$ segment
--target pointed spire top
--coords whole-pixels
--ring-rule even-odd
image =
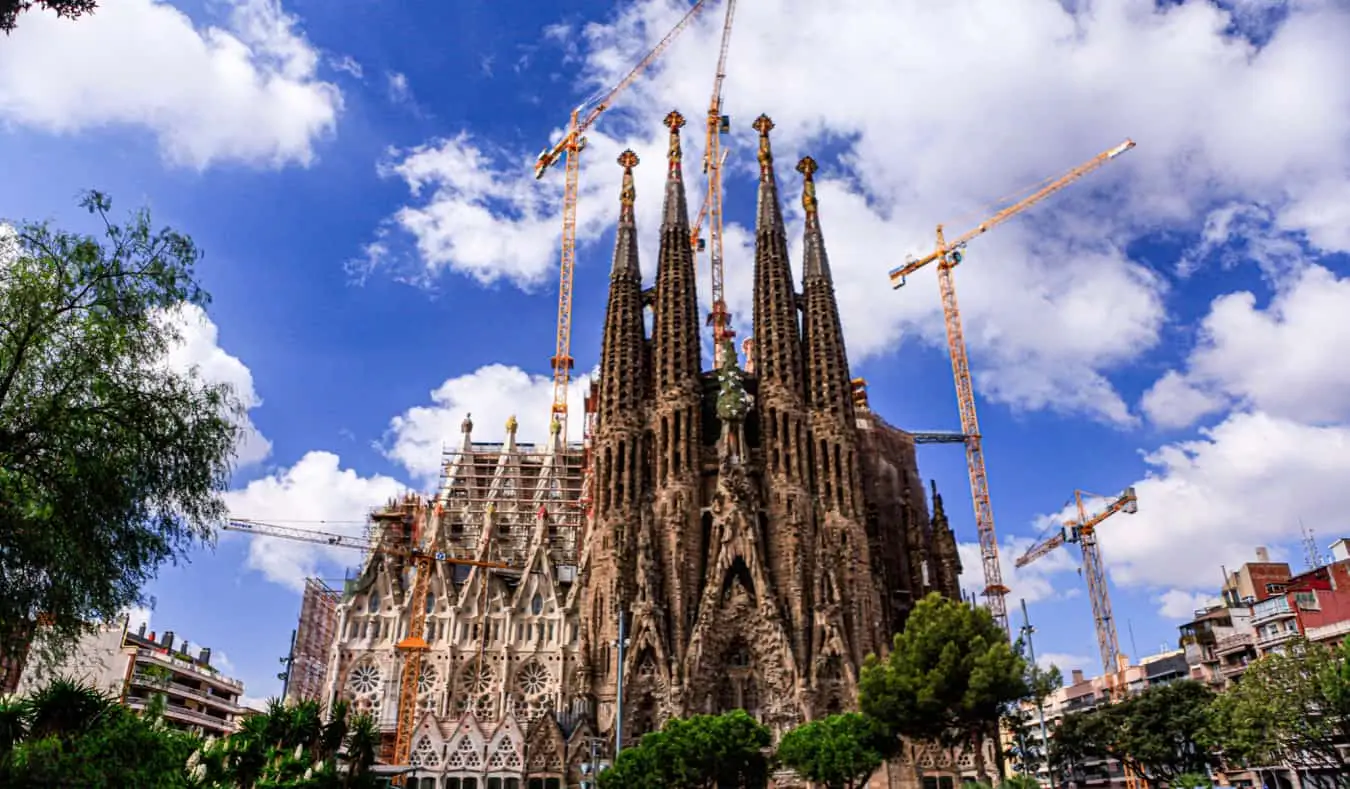
[[[680,177],[680,173],[682,157],[682,151],[680,139],[680,130],[686,123],[685,118],[677,111],[673,110],[664,117],[664,123],[670,131],[668,152],[669,168],[671,177]]]
[[[471,413],[466,413],[466,417],[461,424],[461,432],[465,434],[471,433],[473,428],[473,423],[471,417]]]
[[[762,178],[772,176],[772,156],[769,138],[769,132],[775,127],[773,122],[766,114],[762,114],[753,122],[753,128],[760,134],[758,156]]]
[[[632,221],[633,208],[636,195],[633,176],[633,169],[639,162],[639,157],[630,149],[626,149],[618,158],[618,163],[624,168],[620,198],[621,204],[621,222],[626,219]]]
[[[803,182],[802,205],[808,222],[816,218],[817,214],[817,202],[814,178],[814,174],[818,168],[816,161],[809,155],[800,160],[796,168],[803,176]]]

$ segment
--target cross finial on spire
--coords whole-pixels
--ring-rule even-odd
[[[762,114],[753,122],[753,128],[760,133],[759,142],[758,159],[761,171],[761,177],[765,177],[771,174],[772,168],[772,156],[769,139],[769,132],[775,127],[772,121],[766,114]]]
[[[817,202],[813,174],[819,169],[816,161],[809,155],[800,160],[796,168],[804,176],[802,199],[803,208],[808,218],[814,217],[817,210]]]
[[[668,153],[670,171],[675,174],[682,159],[682,151],[680,141],[680,128],[684,126],[686,121],[678,111],[673,110],[664,118],[664,124],[670,129]]]

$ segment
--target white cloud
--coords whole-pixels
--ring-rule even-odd
[[[1083,670],[1090,676],[1099,670],[1100,658],[1092,658],[1075,654],[1050,652],[1043,654],[1037,654],[1035,663],[1046,670],[1052,666],[1059,668],[1066,685],[1072,684],[1072,671],[1077,670]]]
[[[733,120],[732,167],[752,167],[750,119],[762,110],[774,116],[779,176],[787,199],[795,202],[794,158],[827,134],[850,145],[841,165],[826,161],[819,192],[853,358],[884,352],[909,335],[940,346],[944,339],[931,273],[923,272],[899,295],[881,286],[886,269],[927,250],[938,220],[957,233],[987,215],[990,200],[1067,169],[1129,135],[1139,148],[1027,216],[974,242],[957,276],[968,341],[983,395],[1017,407],[1084,413],[1111,423],[1131,424],[1132,416],[1106,376],[1155,347],[1164,317],[1162,280],[1124,255],[1126,244],[1148,230],[1197,226],[1215,207],[1256,204],[1248,213],[1330,249],[1350,249],[1339,198],[1350,159],[1350,89],[1301,90],[1350,69],[1350,14],[1333,2],[1299,2],[1262,48],[1229,34],[1229,12],[1202,0],[1159,8],[1152,0],[1111,0],[1081,5],[1076,15],[1054,0],[970,0],[941,4],[862,0],[839,7],[798,0],[766,0],[740,9],[725,93]],[[530,178],[534,150],[501,152],[463,136],[399,154],[395,171],[422,192],[395,220],[415,238],[428,276],[449,268],[487,283],[503,279],[532,288],[550,282],[557,262],[559,172],[540,184]],[[641,124],[625,123],[616,109],[589,132],[578,214],[583,245],[614,221],[619,172],[611,159],[624,145],[657,157],[639,169],[640,229],[650,240],[659,196],[663,112],[677,106],[694,120],[686,136],[687,162],[698,163],[698,112],[706,100],[707,80],[690,79],[690,65],[715,63],[721,17],[714,13],[701,18],[620,101]],[[674,23],[683,9],[664,0],[643,0],[624,7],[612,24],[587,26],[583,51],[587,88],[612,84]],[[727,255],[727,296],[739,324],[748,324],[749,236],[733,227]],[[727,200],[746,206],[754,198],[733,184]],[[1244,9],[1238,26],[1249,31],[1265,23]],[[1213,236],[1239,227],[1231,223],[1210,228]]]
[[[268,703],[271,697],[258,697],[247,695],[241,695],[238,702],[240,706],[259,712],[265,712],[268,708]]]
[[[1080,560],[1075,550],[1058,549],[1021,568],[1015,568],[1015,560],[1027,551],[1035,541],[1027,537],[1005,536],[1000,539],[999,556],[1003,583],[1010,589],[1007,599],[1011,610],[1022,600],[1031,603],[1050,599],[1072,597],[1078,593],[1077,583],[1051,580],[1056,576],[1065,576],[1078,568]],[[958,549],[963,571],[961,575],[962,587],[966,593],[975,595],[977,600],[983,601],[984,577],[979,543],[959,543]]]
[[[1199,338],[1187,361],[1185,373],[1168,372],[1144,397],[1143,408],[1156,423],[1171,427],[1189,425],[1195,418],[1228,404],[1260,410],[1273,416],[1314,424],[1328,424],[1350,419],[1350,368],[1336,360],[1350,344],[1350,278],[1338,277],[1324,266],[1306,265],[1283,281],[1269,306],[1258,308],[1255,295],[1249,292],[1230,293],[1215,299],[1199,330]]]
[[[1135,484],[1139,510],[1125,523],[1112,523],[1097,532],[1113,583],[1186,591],[1211,590],[1218,586],[1220,565],[1235,568],[1251,558],[1257,546],[1272,546],[1298,539],[1300,519],[1314,530],[1335,530],[1344,520],[1346,478],[1350,478],[1350,425],[1315,426],[1261,412],[1236,412],[1212,428],[1202,430],[1198,438],[1168,444],[1144,456],[1150,473]]]
[[[357,537],[363,535],[365,514],[406,489],[404,485],[387,476],[362,477],[349,468],[341,468],[339,456],[328,452],[311,451],[289,468],[252,481],[243,488],[228,492],[225,497],[232,517]],[[348,548],[326,546],[272,537],[251,536],[247,565],[261,573],[269,580],[302,592],[305,578],[318,575],[322,566],[350,566],[360,563],[360,554]]]
[[[245,410],[241,418],[242,435],[235,452],[237,467],[244,467],[263,461],[271,453],[271,443],[259,431],[248,417],[248,412],[263,404],[254,387],[251,371],[241,360],[222,349],[218,343],[218,328],[204,310],[196,305],[184,304],[172,316],[178,323],[181,340],[170,349],[167,362],[170,366],[184,372],[194,370],[205,382],[229,384]]]
[[[231,659],[223,652],[219,650],[214,650],[211,656],[211,662],[213,666],[229,676],[233,676],[236,668]]]
[[[362,79],[364,75],[364,70],[361,64],[349,55],[329,59],[329,66],[334,69],[348,74],[358,80]]]
[[[1159,615],[1167,619],[1182,621],[1187,621],[1192,619],[1197,611],[1205,610],[1211,605],[1219,603],[1220,599],[1211,594],[1191,592],[1178,589],[1169,589],[1156,598],[1159,605]]]
[[[60,133],[82,131],[108,125],[144,126],[156,136],[165,157],[177,164],[201,168],[227,159],[261,165],[310,164],[316,140],[333,132],[343,102],[338,87],[316,78],[319,54],[297,30],[297,19],[284,12],[277,0],[229,0],[228,27],[200,26],[163,0],[120,0],[79,21],[62,20],[49,13],[32,13],[0,49],[0,119]]]
[[[143,625],[148,629],[150,625],[153,609],[146,607],[136,606],[130,608],[123,612],[128,618],[128,630],[132,631],[136,631]]]
[[[507,418],[514,416],[518,420],[518,441],[543,446],[548,439],[553,386],[551,376],[531,375],[518,368],[495,364],[446,381],[431,393],[432,405],[413,407],[391,420],[384,447],[387,456],[401,465],[414,477],[431,487],[440,472],[444,449],[457,447],[461,439],[461,423],[472,413],[473,441],[501,441],[504,437]],[[584,379],[573,381],[569,394],[568,434],[573,440],[579,440],[582,428]]]
[[[406,75],[400,72],[388,72],[386,75],[388,95],[391,101],[397,104],[402,104],[411,100],[412,96]]]

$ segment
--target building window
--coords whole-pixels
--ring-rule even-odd
[[[1315,591],[1304,591],[1295,593],[1295,601],[1300,609],[1315,611],[1320,609]]]
[[[531,600],[531,610],[534,615],[538,615],[541,614],[543,607],[543,601],[540,594],[536,593]]]
[[[378,591],[372,591],[368,599],[368,613],[378,613],[380,606],[380,596]]]

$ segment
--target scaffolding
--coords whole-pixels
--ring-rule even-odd
[[[504,443],[473,442],[444,452],[440,489],[430,513],[432,540],[437,549],[448,553],[481,556],[515,567],[525,567],[529,551],[543,518],[543,541],[556,578],[565,584],[574,581],[586,524],[584,496],[585,456],[583,443],[557,443],[548,448],[511,441]],[[457,582],[467,577],[467,572],[455,573]]]
[[[289,677],[287,687],[287,700],[321,700],[323,686],[327,672],[329,654],[337,633],[337,606],[342,595],[317,578],[308,578],[305,582],[302,604],[289,666]]]

